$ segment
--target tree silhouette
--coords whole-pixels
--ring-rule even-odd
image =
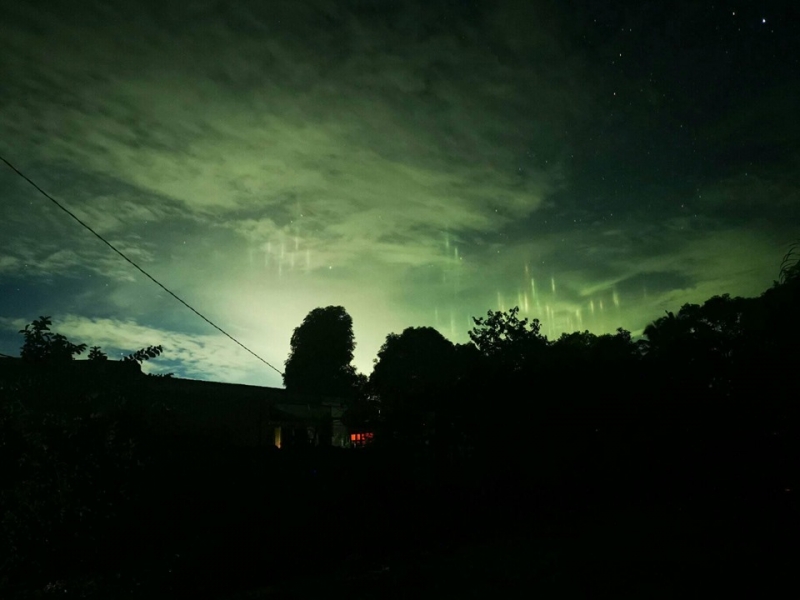
[[[400,334],[390,333],[378,354],[370,381],[370,391],[380,398],[381,411],[393,439],[406,442],[432,444],[440,459],[448,456],[465,432],[464,426],[465,416],[469,410],[469,398],[462,393],[465,369],[472,365],[477,352],[474,346],[457,347],[433,327],[409,327]]]
[[[452,384],[455,350],[453,344],[434,328],[428,327],[409,327],[400,334],[390,333],[378,353],[370,380],[371,387],[379,396],[383,404],[388,410],[413,411],[434,410],[436,401]]]
[[[74,344],[68,341],[66,337],[60,334],[56,334],[50,331],[51,320],[50,316],[41,316],[18,332],[24,335],[24,341],[21,351],[21,357],[24,361],[39,364],[45,364],[49,365],[66,363],[72,360],[74,356],[82,353],[86,348],[86,344]]]
[[[800,278],[800,242],[794,242],[790,246],[781,263],[779,273],[779,284],[785,284],[791,282],[796,283]]]
[[[322,396],[354,397],[357,393],[359,385],[359,379],[352,362],[355,344],[351,317],[342,306],[329,306],[310,311],[301,324],[295,329],[291,338],[291,348],[289,356],[285,363],[284,384],[289,391]]]
[[[0,521],[0,582],[19,577],[35,577],[44,572],[61,573],[103,563],[122,543],[113,537],[120,531],[133,532],[144,520],[129,528],[122,517],[135,494],[131,489],[131,481],[144,472],[148,436],[142,390],[137,384],[139,369],[106,369],[112,363],[97,345],[91,348],[88,361],[73,361],[73,357],[85,351],[87,345],[71,343],[65,336],[51,331],[51,317],[41,316],[19,332],[24,336],[20,360],[0,385],[0,445],[9,458],[0,457],[0,470],[4,475],[0,491],[0,502],[5,516]],[[160,355],[161,347],[150,347],[132,353],[130,360],[137,362]]]
[[[50,329],[52,322],[50,316],[41,316],[25,326],[19,333],[23,334],[24,340],[20,353],[22,360],[28,363],[45,366],[46,368],[67,365],[78,355],[84,352],[88,345],[84,343],[78,344],[70,342],[63,334],[53,333]],[[162,354],[164,348],[160,345],[140,349],[124,357],[123,361],[141,363]],[[108,361],[108,355],[98,346],[92,346],[88,355],[88,360],[94,362]],[[161,376],[173,376],[169,373]]]
[[[108,359],[107,355],[97,346],[92,346],[88,356],[88,360],[97,361],[104,361]]]
[[[754,302],[743,298],[732,298],[726,294],[708,299],[703,305],[685,304],[677,314],[669,312],[646,327],[643,334],[648,337],[649,358],[664,360],[687,373],[694,373],[705,381],[705,385],[716,386],[714,379],[720,377],[741,359],[743,352],[756,341],[749,331]]]
[[[598,336],[586,330],[582,332],[578,331],[570,333],[565,332],[556,340],[552,342],[550,351],[556,361],[562,363],[574,364],[587,362],[591,357],[597,345]]]
[[[160,344],[156,346],[149,346],[149,347],[140,349],[133,353],[124,357],[123,361],[130,362],[136,362],[141,363],[152,358],[159,357],[163,350],[163,348]]]
[[[506,312],[489,310],[486,318],[473,318],[475,326],[469,333],[469,337],[483,356],[492,360],[497,366],[517,371],[530,364],[542,355],[548,344],[546,337],[540,333],[541,325],[537,318],[529,322],[527,318],[520,320],[518,316],[519,308],[515,307]]]

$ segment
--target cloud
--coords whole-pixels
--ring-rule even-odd
[[[515,176],[516,153],[529,142],[526,133],[499,102],[509,91],[505,74],[491,76],[498,84],[474,86],[472,70],[487,75],[507,68],[486,60],[480,49],[459,43],[456,36],[443,30],[420,45],[400,44],[400,56],[365,52],[385,35],[397,42],[398,32],[378,30],[355,12],[340,17],[350,32],[346,42],[327,35],[309,52],[306,10],[296,15],[284,7],[264,12],[248,4],[234,4],[224,20],[206,6],[195,11],[187,26],[175,31],[163,19],[128,19],[124,32],[110,33],[64,14],[65,22],[47,23],[42,51],[53,55],[55,65],[45,64],[23,33],[10,36],[4,52],[21,83],[9,92],[10,110],[2,128],[25,140],[32,135],[22,127],[33,122],[47,143],[30,146],[45,160],[69,160],[76,169],[112,175],[128,186],[183,203],[191,211],[219,219],[231,211],[249,207],[282,211],[285,197],[301,197],[307,210],[319,215],[323,232],[343,243],[355,234],[416,229],[496,229],[512,218],[534,211],[553,184],[556,165],[525,180]],[[264,33],[275,29],[273,16],[285,15],[287,24],[274,39]],[[156,215],[128,209],[128,217],[145,221]],[[97,39],[92,45],[70,43],[87,35]],[[210,53],[204,42],[211,39],[224,51]],[[47,95],[34,93],[44,80],[51,85]],[[324,35],[325,21],[309,27]],[[123,64],[108,59],[124,52]],[[108,218],[93,214],[103,227]],[[535,120],[541,122],[554,116],[548,113]],[[112,4],[110,12],[126,10]]]
[[[659,85],[604,64],[617,59],[620,34],[607,40],[533,4],[510,1],[470,4],[454,11],[449,2],[385,2],[378,11],[367,2],[319,2],[53,3],[46,11],[22,2],[0,26],[0,58],[5,76],[0,91],[0,150],[81,218],[198,310],[282,364],[292,331],[310,309],[330,304],[346,306],[355,319],[358,367],[367,372],[385,334],[413,325],[434,325],[463,342],[472,317],[503,306],[526,305],[526,316],[546,319],[549,336],[572,327],[639,327],[664,307],[724,291],[758,294],[795,221],[796,181],[764,164],[719,173],[693,154],[681,113],[666,101]],[[6,197],[0,222],[0,273],[42,290],[70,291],[51,295],[52,314],[71,314],[83,333],[115,332],[109,343],[133,342],[133,333],[150,333],[191,349],[179,357],[183,368],[212,359],[203,323],[87,232],[6,171],[0,178]],[[256,378],[247,370],[235,372],[238,356],[219,349],[226,369],[208,365],[210,376]],[[715,129],[729,141],[737,136],[735,119],[721,118]],[[745,111],[750,130],[758,124],[759,109]],[[787,142],[781,130],[771,125],[770,139]],[[759,144],[741,150],[750,158]]]
[[[140,348],[152,345],[163,345],[163,352],[161,356],[143,364],[143,371],[157,373],[170,371],[179,376],[229,382],[257,382],[263,384],[280,385],[280,376],[262,363],[221,334],[193,335],[143,325],[133,320],[90,318],[72,314],[53,318],[51,330],[66,336],[72,343],[86,343],[88,347],[99,346],[111,359],[118,360]],[[25,326],[26,320],[19,318],[2,318],[0,322],[4,329],[17,331]]]

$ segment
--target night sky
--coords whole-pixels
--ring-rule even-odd
[[[794,2],[400,1],[378,0],[143,2],[5,2],[0,21],[0,153],[164,284],[264,358],[282,369],[294,329],[312,308],[342,304],[354,319],[357,367],[367,374],[385,335],[412,326],[432,325],[453,341],[465,342],[472,317],[519,305],[523,316],[539,317],[549,338],[577,329],[603,333],[623,326],[636,334],[666,311],[719,294],[755,296],[772,284],[788,244],[800,236],[800,14]],[[280,377],[175,301],[0,163],[0,352],[17,355],[22,338],[16,331],[39,315],[52,315],[55,329],[76,342],[102,346],[112,357],[151,344],[163,344],[166,354],[148,368],[190,377],[281,386]]]

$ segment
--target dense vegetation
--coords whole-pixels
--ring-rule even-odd
[[[537,322],[520,319],[516,309],[475,319],[470,344],[454,345],[430,327],[410,328],[387,337],[368,382],[352,371],[352,329],[345,311],[318,309],[296,333],[287,381],[313,368],[315,320],[332,336],[345,333],[344,344],[324,340],[334,357],[323,365],[333,381],[354,398],[348,424],[375,431],[375,444],[359,452],[320,448],[242,448],[164,429],[164,407],[137,389],[138,370],[113,370],[88,378],[75,377],[69,362],[87,348],[49,331],[49,320],[39,319],[23,330],[22,360],[26,367],[0,379],[0,587],[3,597],[42,597],[67,591],[73,597],[230,597],[234,592],[293,580],[335,582],[357,597],[380,577],[391,577],[397,594],[412,575],[389,575],[378,567],[414,547],[413,555],[498,538],[509,548],[521,539],[570,538],[573,542],[615,514],[654,510],[674,531],[655,535],[638,552],[646,554],[670,536],[686,557],[700,530],[712,538],[763,549],[796,532],[799,443],[796,373],[800,335],[800,277],[796,266],[787,266],[779,282],[756,298],[713,297],[701,305],[687,305],[652,322],[638,341],[623,330],[603,336],[580,331],[547,341]],[[570,580],[580,568],[565,559],[548,582]],[[157,357],[162,349],[154,345],[128,356],[131,363]],[[712,550],[697,569],[721,568]],[[644,562],[625,568],[653,575]],[[779,554],[768,555],[773,572],[781,565]],[[739,557],[756,570],[754,552]],[[618,537],[637,527],[627,524],[615,530]],[[109,362],[98,347],[89,358]],[[689,536],[676,543],[675,530]]]

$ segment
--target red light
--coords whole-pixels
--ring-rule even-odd
[[[363,445],[367,442],[372,440],[375,435],[371,432],[364,433],[350,433],[350,441],[356,445]]]

